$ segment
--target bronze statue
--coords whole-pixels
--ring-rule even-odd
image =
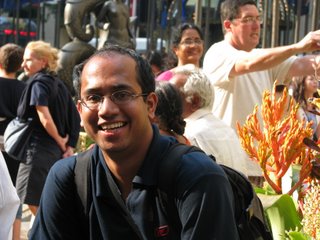
[[[67,0],[64,12],[64,23],[68,34],[72,41],[64,45],[61,50],[60,55],[58,74],[61,79],[65,82],[71,92],[74,93],[72,81],[72,72],[74,66],[80,63],[94,53],[94,52],[97,49],[89,44],[95,35],[99,35],[99,47],[108,44],[108,43],[115,44],[130,48],[135,49],[135,39],[130,30],[130,21],[129,10],[126,4],[124,4],[122,0]],[[96,15],[98,29],[95,29],[92,25],[89,18],[90,14]]]
[[[108,44],[106,43],[117,44],[126,47],[130,48],[135,49],[135,40],[133,35],[130,29],[130,19],[128,6],[124,4],[122,0],[111,0],[105,2],[97,18],[98,23],[98,27],[102,29],[103,31],[107,31],[107,36],[106,40],[103,45]]]

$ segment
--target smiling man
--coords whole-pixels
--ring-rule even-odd
[[[213,109],[213,113],[230,126],[236,129],[236,122],[244,123],[248,115],[253,112],[255,104],[261,105],[262,99],[262,94],[264,90],[271,90],[275,80],[279,80],[279,84],[285,84],[289,82],[293,76],[306,75],[314,74],[314,70],[312,66],[314,62],[315,56],[310,55],[302,57],[295,57],[296,54],[315,51],[320,49],[320,31],[309,32],[300,42],[293,44],[274,48],[262,49],[256,48],[259,43],[261,26],[261,17],[256,5],[256,1],[248,0],[225,0],[221,6],[221,21],[224,32],[224,40],[220,42],[213,44],[205,54],[203,68],[208,75],[215,88],[215,99]]]
[[[159,176],[162,162],[172,145],[176,143],[175,138],[160,136],[158,129],[149,120],[154,118],[157,101],[155,93],[155,83],[151,68],[146,61],[134,51],[115,46],[109,46],[92,55],[76,72],[79,76],[78,93],[79,97],[78,106],[83,126],[88,134],[96,143],[89,157],[90,171],[84,168],[80,175],[87,175],[90,182],[86,193],[87,197],[88,215],[83,210],[83,204],[80,200],[81,195],[77,191],[74,168],[76,164],[76,157],[71,157],[55,164],[48,176],[37,215],[29,239],[116,239],[142,239],[147,240],[160,239],[238,239],[238,233],[235,225],[233,199],[231,187],[222,169],[206,155],[201,152],[190,152],[181,156],[178,167],[174,169],[172,187],[172,194],[163,195],[159,186],[159,177],[163,178],[167,176]]]

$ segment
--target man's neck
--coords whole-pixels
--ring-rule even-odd
[[[234,41],[234,39],[232,39],[232,37],[231,32],[230,34],[226,34],[224,38],[225,41],[227,42],[234,48],[241,51],[251,52],[253,50],[252,48],[248,49],[250,48],[245,48],[242,46],[241,46]]]
[[[114,176],[119,186],[123,198],[125,201],[131,191],[133,178],[135,177],[143,162],[145,160],[146,154],[151,144],[153,136],[153,132],[150,132],[149,136],[144,140],[146,140],[144,144],[142,142],[140,148],[135,148],[130,151],[118,153],[113,153],[109,154],[103,151],[103,155],[107,165],[111,172]]]
[[[106,164],[107,164],[110,171],[114,176],[116,181],[118,184],[121,195],[124,201],[125,201],[132,189],[132,183],[133,179],[137,173],[144,159],[142,156],[139,160],[135,157],[131,156],[132,157],[125,157],[125,161],[118,162],[113,159],[109,158],[105,158]]]
[[[16,74],[14,73],[8,73],[2,69],[0,69],[0,77],[10,79],[16,79]]]

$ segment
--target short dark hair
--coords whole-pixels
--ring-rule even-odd
[[[181,41],[182,36],[184,31],[188,29],[193,29],[197,31],[201,39],[203,40],[203,35],[201,30],[197,25],[190,23],[184,23],[180,25],[173,34],[172,43],[173,47],[177,47]]]
[[[240,7],[244,6],[245,5],[252,5],[257,6],[256,1],[252,0],[225,0],[221,5],[220,11],[221,17],[221,23],[224,24],[222,23],[226,20],[232,20],[238,17]]]
[[[109,57],[113,54],[124,55],[129,57],[133,59],[136,63],[137,81],[141,88],[143,93],[148,94],[155,91],[155,79],[150,64],[141,56],[132,49],[126,48],[116,45],[108,45],[97,51],[86,60],[82,63],[74,67],[73,76],[73,83],[76,93],[76,97],[80,100],[81,84],[81,76],[83,68],[92,58],[97,57]]]
[[[183,105],[182,98],[178,89],[175,88],[171,83],[167,82],[157,82],[156,88],[155,92],[158,98],[158,102],[157,107],[155,113],[159,120],[159,128],[168,132],[173,131],[178,134],[182,135],[184,132],[186,123],[183,119],[182,115],[183,111]]]
[[[23,60],[24,49],[21,47],[17,45],[12,43],[10,43],[3,45],[0,49],[0,63],[2,67],[6,73],[16,73],[21,67]]]
[[[150,65],[154,65],[158,67],[160,69],[164,68],[163,67],[163,60],[161,55],[158,51],[152,50],[148,52],[146,58]]]

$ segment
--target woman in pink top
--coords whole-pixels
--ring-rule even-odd
[[[172,50],[176,56],[178,61],[177,66],[180,66],[188,64],[193,64],[198,67],[200,67],[201,57],[202,59],[204,48],[203,35],[199,27],[193,24],[187,23],[183,23],[177,30],[174,35],[172,46]],[[170,80],[173,74],[175,68],[166,71],[159,75],[155,80],[162,81],[166,81]]]

